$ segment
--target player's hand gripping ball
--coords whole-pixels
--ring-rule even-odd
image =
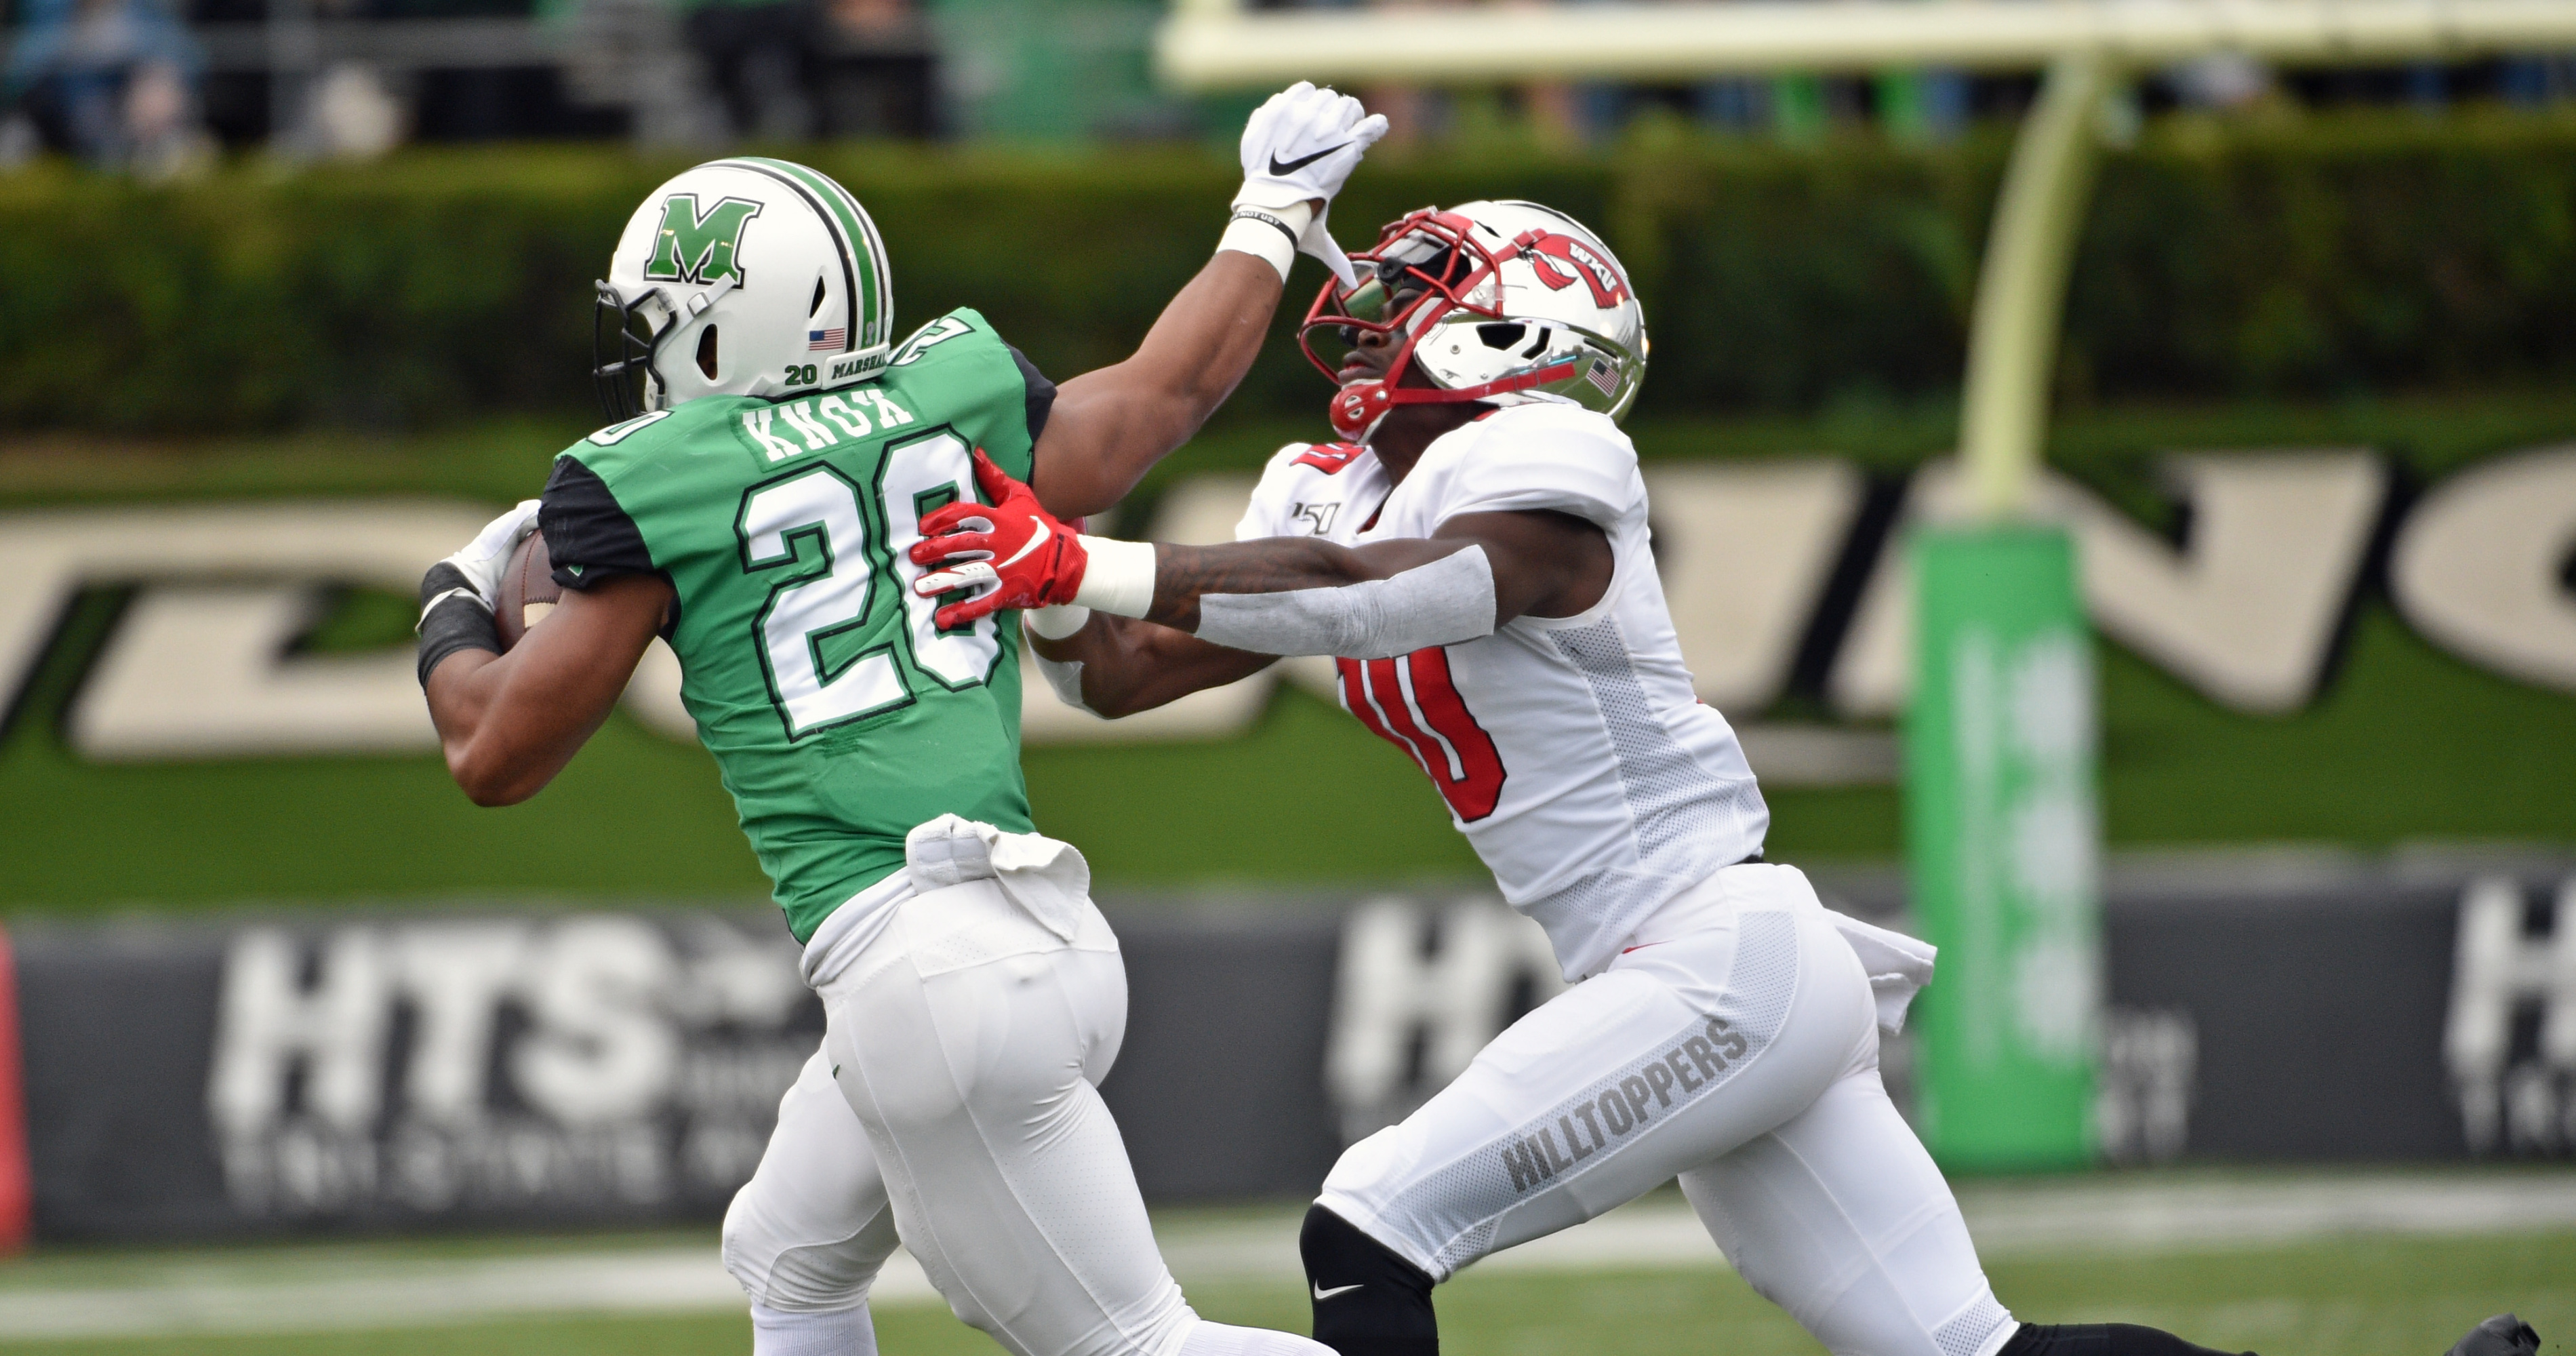
[[[535,539],[540,501],[529,498],[492,520],[468,544],[431,566],[422,580],[419,629],[429,635],[433,614],[443,607],[468,607],[492,616],[505,647],[524,631],[519,607],[512,606],[507,623],[500,616],[500,596],[504,576],[518,563],[528,541]]]
[[[976,589],[981,592],[938,608],[934,618],[941,629],[963,626],[1006,608],[1032,608],[1073,602],[1090,560],[1076,528],[1057,519],[1041,505],[1031,489],[999,468],[980,448],[973,453],[977,484],[991,504],[960,502],[943,506],[921,519],[922,540],[911,546],[910,557],[917,566],[938,567],[917,580],[914,587],[921,596],[934,597]]]
[[[549,549],[542,533],[531,531],[514,549],[499,578],[493,616],[496,633],[505,650],[514,647],[530,628],[562,600],[563,590],[552,575]]]
[[[541,501],[528,498],[486,524],[470,542],[432,566],[423,582],[423,615],[453,597],[464,597],[488,611],[493,607],[501,574],[516,547],[535,530]]]

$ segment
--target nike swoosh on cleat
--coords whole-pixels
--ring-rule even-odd
[[[1313,163],[1346,147],[1352,143],[1345,142],[1294,160],[1283,162],[1273,152],[1269,161],[1269,172],[1274,175],[1286,175]]]
[[[1033,515],[1031,521],[1036,531],[1023,547],[1011,557],[1001,562],[997,568],[1010,566],[1030,554],[1050,536],[1043,521]]]
[[[1315,1301],[1322,1301],[1346,1292],[1362,1288],[1363,1283],[1354,1283],[1328,1289],[1321,1287],[1320,1282],[1313,1282],[1312,1296]]]

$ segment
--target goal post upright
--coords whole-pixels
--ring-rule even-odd
[[[1976,518],[1991,521],[2023,515],[2044,453],[2050,375],[2054,367],[2064,296],[2099,156],[2098,122],[2102,103],[2113,90],[2110,63],[2096,53],[2061,56],[2050,67],[2017,136],[1994,212],[1973,302],[1959,442]]]
[[[1917,1117],[1928,1146],[1951,1168],[2010,1170],[2084,1166],[2097,1156],[2092,1100],[2102,1024],[2096,677],[2075,552],[2067,533],[2034,515],[2066,288],[2099,157],[2103,102],[2127,72],[2221,51],[2322,66],[2576,48],[2576,0],[1687,0],[1491,8],[1247,10],[1241,0],[1177,0],[1154,40],[1157,74],[1179,89],[1243,88],[1297,80],[1419,83],[1586,79],[1693,79],[1724,74],[1926,66],[2047,72],[2017,135],[1992,221],[1974,298],[1958,445],[1966,488],[1964,516],[1914,525],[1901,547],[1913,580],[1913,687],[1905,718],[1904,816],[1912,908],[1941,953],[1937,979],[1915,1004],[1924,1036]]]
[[[2092,655],[2074,544],[2064,528],[2032,518],[2064,299],[2100,153],[2102,108],[2118,77],[2112,61],[2095,51],[2055,59],[2016,138],[1993,215],[1974,300],[1958,446],[1969,514],[1963,522],[1917,524],[1906,539],[1914,590],[1913,684],[1904,719],[1904,818],[1911,908],[1947,972],[1917,1000],[1922,1034],[1917,1123],[1936,1158],[1955,1168],[2019,1170],[2082,1166],[2097,1154],[2093,1117],[2101,996],[2097,727]]]

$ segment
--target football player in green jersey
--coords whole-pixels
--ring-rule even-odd
[[[504,515],[424,579],[420,672],[453,778],[480,804],[512,804],[541,790],[601,723],[657,633],[680,658],[683,699],[717,762],[826,1009],[826,1039],[784,1098],[768,1152],[726,1217],[723,1258],[751,1297],[757,1356],[873,1352],[866,1293],[900,1237],[959,1315],[1022,1356],[1331,1356],[1302,1337],[1202,1322],[1186,1305],[1157,1253],[1118,1132],[1096,1090],[1124,1036],[1124,972],[1078,851],[1034,833],[1018,763],[1019,625],[1003,617],[943,628],[908,553],[927,512],[977,495],[978,449],[1064,517],[1106,510],[1202,423],[1248,369],[1299,250],[1350,271],[1323,226],[1328,203],[1386,124],[1347,97],[1300,83],[1254,113],[1241,143],[1246,179],[1214,259],[1174,298],[1130,360],[1053,385],[971,309],[942,315],[895,343],[888,261],[858,199],[823,174],[786,162],[745,156],[697,166],[654,191],[628,222],[600,291],[596,378],[614,422],[559,455],[542,496]],[[490,615],[512,550],[541,528],[565,600],[505,654]]]

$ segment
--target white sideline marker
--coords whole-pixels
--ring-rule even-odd
[[[711,1228],[707,1244],[456,1259],[353,1258],[313,1248],[103,1258],[75,1282],[47,1286],[37,1273],[63,1267],[46,1259],[0,1270],[0,1341],[232,1333],[283,1333],[439,1326],[538,1314],[642,1316],[739,1310],[744,1297],[717,1261]],[[2257,1247],[2352,1235],[2476,1235],[2576,1229],[2576,1171],[2346,1174],[2264,1180],[2205,1175],[1966,1186],[1960,1198],[1983,1256],[1996,1257]],[[1648,1270],[1719,1270],[1724,1263],[1690,1211],[1666,1194],[1480,1263],[1480,1270],[1569,1273]],[[1299,1283],[1295,1210],[1219,1222],[1167,1216],[1157,1233],[1183,1286],[1230,1282]],[[899,1252],[878,1279],[872,1302],[888,1308],[941,1303],[915,1260]],[[99,1284],[99,1271],[120,1273],[120,1284]]]

